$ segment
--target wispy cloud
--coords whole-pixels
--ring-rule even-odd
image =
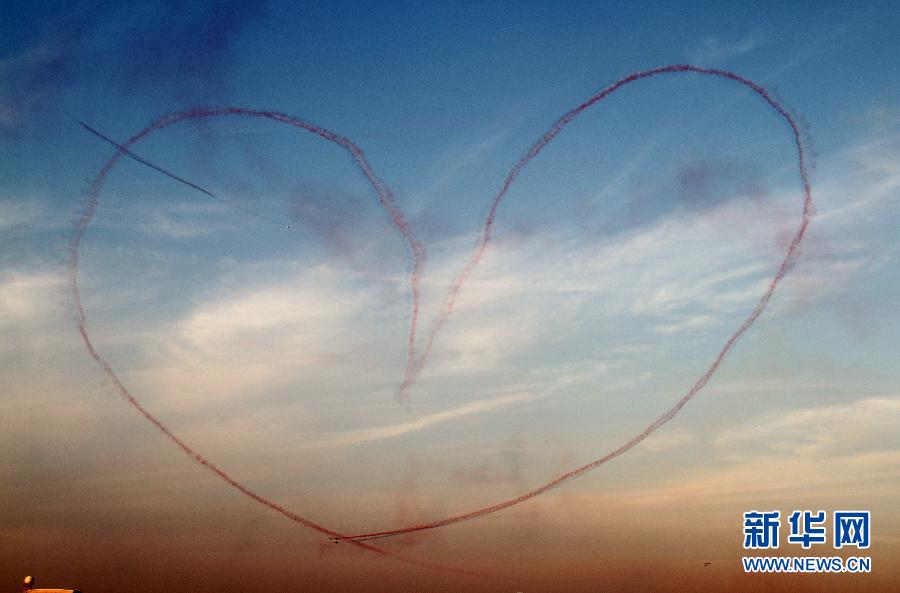
[[[393,425],[349,431],[332,437],[307,444],[307,447],[316,448],[352,445],[399,437],[412,432],[418,432],[437,424],[444,423],[464,417],[488,412],[501,408],[538,399],[537,395],[530,393],[503,396],[485,400],[474,401],[445,411],[434,413],[405,422]]]
[[[692,431],[683,427],[675,427],[654,435],[639,444],[639,449],[651,453],[656,453],[690,445],[696,443],[698,439],[697,435]]]
[[[381,315],[391,316],[394,307],[379,306],[375,291],[354,284],[339,272],[324,265],[308,270],[289,265],[262,272],[241,266],[224,277],[206,301],[198,297],[196,304],[176,321],[164,324],[139,338],[148,350],[164,357],[150,368],[143,380],[174,410],[188,410],[254,394],[272,392],[290,385],[321,386],[323,381],[331,383],[344,376],[344,385],[356,385],[361,382],[380,383],[385,380],[377,352],[391,349],[376,347],[380,333],[367,330],[373,326],[384,329],[379,323]],[[184,393],[198,395],[185,398]]]
[[[62,275],[49,272],[26,272],[19,270],[6,272],[0,278],[0,328],[8,329],[23,324],[28,324],[41,321],[54,309],[59,309],[59,302],[62,294],[63,280]]]
[[[853,221],[855,216],[866,215],[873,218],[875,207],[884,202],[892,200],[896,203],[900,197],[900,117],[895,112],[878,118],[874,125],[878,125],[880,129],[877,134],[859,142],[843,153],[839,159],[834,159],[834,164],[852,163],[852,167],[848,172],[851,181],[856,187],[863,186],[865,191],[853,191],[853,199],[847,200],[846,188],[833,184],[832,190],[835,203],[826,208],[820,208],[817,219],[838,224],[848,220]]]
[[[761,36],[750,34],[742,38],[735,40],[725,40],[715,37],[707,37],[698,45],[686,51],[686,56],[693,64],[702,65],[716,64],[752,51],[761,45],[762,41]]]
[[[785,224],[776,211],[754,211],[754,221],[747,222],[746,201],[736,200],[703,212],[680,213],[619,237],[617,242],[578,241],[556,232],[537,233],[524,242],[495,244],[459,296],[455,316],[436,342],[435,358],[425,375],[481,372],[536,348],[543,348],[542,360],[553,365],[563,362],[546,352],[547,344],[568,340],[581,332],[595,332],[598,340],[610,332],[627,333],[629,340],[655,342],[661,334],[673,336],[686,330],[701,331],[735,319],[736,312],[749,309],[764,290],[769,275],[776,269],[779,255],[773,247],[775,231]],[[458,266],[444,261],[432,263],[429,278],[451,276]],[[758,237],[771,236],[767,244]],[[442,294],[435,289],[434,299]]]
[[[52,98],[54,90],[69,76],[71,67],[69,57],[61,50],[51,45],[37,45],[0,60],[0,80],[4,81],[0,91],[0,136],[19,132],[27,115],[32,112],[45,107]]]
[[[48,208],[47,201],[39,197],[27,197],[25,198],[0,198],[0,231],[5,231],[21,229],[30,231],[56,229],[66,226],[70,224],[65,216]]]
[[[220,215],[232,213],[223,206],[218,204],[198,204],[170,202],[156,205],[149,211],[135,213],[142,231],[151,235],[159,235],[172,239],[186,239],[204,236],[227,227],[221,222]]]
[[[816,493],[816,504],[831,505],[835,501],[852,500],[851,496],[859,496],[859,484],[871,484],[878,480],[900,477],[900,449],[894,449],[835,456],[827,460],[827,471],[823,471],[823,464],[811,463],[808,458],[787,458],[780,456],[762,455],[723,467],[716,465],[657,483],[649,487],[628,489],[616,497],[619,505],[631,507],[645,507],[659,505],[682,508],[689,505],[702,505],[706,512],[710,510],[710,493],[715,492],[715,504],[724,506],[737,504],[754,505],[809,499],[811,491]],[[869,492],[870,499],[893,496],[893,489],[874,489]]]
[[[688,447],[704,460],[687,471],[681,469],[662,480],[654,481],[651,485],[619,488],[608,496],[606,504],[629,507],[674,506],[684,507],[701,505],[705,511],[711,511],[709,493],[716,492],[715,504],[725,506],[745,503],[760,504],[768,500],[782,502],[808,498],[812,491],[819,497],[817,504],[828,505],[830,500],[842,500],[849,494],[859,497],[859,483],[876,484],[875,480],[900,476],[900,445],[895,428],[900,419],[900,396],[861,399],[856,401],[749,417],[710,436],[680,428],[670,432],[664,431],[642,443],[641,447],[650,457],[673,447]],[[893,500],[894,496],[890,482],[882,482],[888,486],[871,488],[866,495],[871,499]]]
[[[504,130],[489,135],[480,139],[476,140],[461,148],[451,151],[437,161],[434,174],[424,183],[422,187],[414,191],[420,202],[422,198],[427,198],[444,189],[459,175],[471,167],[481,162],[504,140],[508,133]]]
[[[761,418],[748,420],[738,427],[732,427],[721,432],[715,439],[716,446],[732,449],[739,447],[748,451],[773,451],[792,456],[822,456],[828,454],[846,454],[863,451],[896,448],[900,451],[900,439],[885,439],[900,422],[900,397],[874,397],[846,403],[774,413]]]
[[[57,364],[49,362],[50,354],[58,356],[60,347],[68,348],[71,344],[65,312],[64,277],[48,263],[30,268],[13,268],[0,273],[0,334],[4,335],[0,342],[0,363],[7,355],[20,360],[3,369],[10,377],[33,365],[44,365],[51,366]]]

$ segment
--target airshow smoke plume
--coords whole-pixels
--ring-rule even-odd
[[[794,117],[761,86],[732,72],[689,65],[669,65],[633,73],[618,80],[564,114],[537,139],[507,173],[499,190],[494,196],[475,251],[451,284],[446,300],[428,334],[423,350],[417,354],[416,342],[419,308],[419,284],[426,257],[424,248],[415,238],[392,193],[375,173],[362,150],[349,139],[305,121],[276,112],[230,107],[199,107],[165,116],[155,121],[122,144],[113,143],[119,148],[93,180],[69,247],[68,284],[74,304],[79,332],[89,353],[111,380],[116,391],[145,418],[196,462],[205,467],[230,486],[255,501],[302,525],[328,536],[335,542],[345,542],[380,555],[394,557],[415,565],[477,575],[466,569],[430,564],[399,556],[363,542],[370,540],[437,528],[476,519],[535,498],[624,454],[675,417],[688,402],[710,381],[734,346],[764,311],[779,285],[795,264],[811,218],[812,198],[801,132]],[[100,193],[109,174],[123,156],[137,157],[130,149],[149,134],[181,121],[218,116],[238,116],[264,118],[303,129],[338,145],[347,152],[373,189],[395,228],[408,243],[413,259],[412,273],[409,280],[412,302],[407,361],[398,395],[404,399],[426,365],[436,339],[453,314],[456,302],[466,282],[480,262],[491,243],[493,229],[499,208],[521,171],[568,125],[582,113],[625,85],[662,74],[698,74],[732,81],[752,90],[788,124],[796,147],[797,163],[803,194],[801,221],[777,270],[754,308],[725,343],[706,370],[675,404],[621,446],[590,462],[565,473],[521,495],[467,512],[407,527],[350,535],[341,534],[286,509],[244,486],[190,447],[146,409],[128,390],[91,342],[78,285],[79,250],[82,240],[96,210]],[[205,193],[209,192],[138,157],[138,161]]]

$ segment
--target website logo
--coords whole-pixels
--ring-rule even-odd
[[[832,512],[832,521],[828,522],[828,511],[794,510],[786,518],[787,535],[786,542],[795,549],[809,550],[826,545],[830,537],[834,550],[853,548],[860,550],[869,549],[871,541],[871,519],[869,511],[857,510],[840,510]],[[811,556],[746,556],[742,558],[744,572],[836,573],[857,572],[871,572],[871,557]],[[748,550],[779,550],[781,536],[782,516],[780,510],[764,511],[753,510],[743,513],[743,549]]]

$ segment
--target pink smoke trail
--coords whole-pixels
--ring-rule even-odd
[[[466,266],[453,283],[445,306],[432,330],[422,355],[401,386],[401,390],[409,389],[423,367],[431,350],[435,337],[451,316],[456,299],[466,280],[482,258],[491,240],[491,234],[498,208],[523,168],[533,159],[577,116],[621,87],[638,80],[666,73],[696,73],[729,79],[748,87],[764,99],[790,126],[796,147],[799,173],[804,194],[801,224],[793,238],[783,260],[765,292],[749,315],[727,341],[706,371],[681,399],[638,434],[620,447],[597,459],[563,474],[539,487],[513,498],[469,512],[404,528],[367,533],[346,537],[341,541],[362,541],[437,528],[478,518],[524,502],[588,472],[627,452],[677,415],[680,411],[709,381],[738,340],[764,311],[780,282],[794,265],[810,220],[812,209],[812,198],[800,129],[791,115],[763,87],[730,71],[702,68],[690,65],[668,65],[630,74],[598,92],[586,101],[564,114],[547,130],[511,168],[491,205],[478,247]]]

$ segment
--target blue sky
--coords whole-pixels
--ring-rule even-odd
[[[317,535],[278,521],[196,468],[116,396],[80,341],[64,277],[66,251],[90,181],[116,150],[78,126],[79,119],[121,142],[166,113],[203,105],[272,109],[351,137],[389,188],[430,256],[422,280],[421,341],[473,248],[492,197],[510,166],[561,114],[629,72],[677,62],[727,69],[765,86],[803,125],[816,210],[799,262],[707,388],[674,420],[630,453],[571,484],[505,514],[384,545],[415,558],[557,579],[573,572],[588,581],[556,584],[566,592],[601,582],[627,590],[750,589],[737,570],[739,516],[751,508],[872,508],[879,530],[872,590],[890,590],[900,578],[895,494],[900,472],[896,220],[900,182],[900,63],[895,50],[900,12],[889,3],[430,4],[148,3],[5,4],[0,11],[0,339],[0,506],[13,510],[5,532],[0,574],[16,578],[29,554],[44,572],[96,591],[117,561],[133,566],[132,589],[189,581],[196,587],[240,588],[266,567],[271,587],[300,583],[323,590],[355,590],[370,575],[391,574],[384,587],[420,577],[434,589],[494,590],[489,583],[458,581],[324,548]],[[410,308],[408,250],[347,153],[306,133],[253,118],[218,118],[179,124],[150,135],[134,151],[245,210],[234,209],[126,158],[113,169],[81,248],[80,284],[92,340],[132,392],[189,444],[265,495],[338,530],[363,531],[434,519],[514,496],[621,445],[674,403],[704,371],[762,294],[799,223],[802,195],[790,128],[759,97],[732,82],[688,74],[661,76],[626,86],[577,119],[524,171],[498,213],[494,242],[467,283],[407,404],[394,399],[403,372]],[[66,566],[42,552],[38,532],[72,549]],[[711,557],[716,567],[685,581],[671,576]],[[68,484],[71,494],[61,500],[39,488],[48,481]],[[139,555],[130,528],[137,523],[150,551]],[[811,578],[800,585],[834,591],[840,584]],[[637,579],[643,557],[658,568]],[[213,552],[197,552],[193,540],[213,542]],[[93,549],[109,561],[87,561]]]

